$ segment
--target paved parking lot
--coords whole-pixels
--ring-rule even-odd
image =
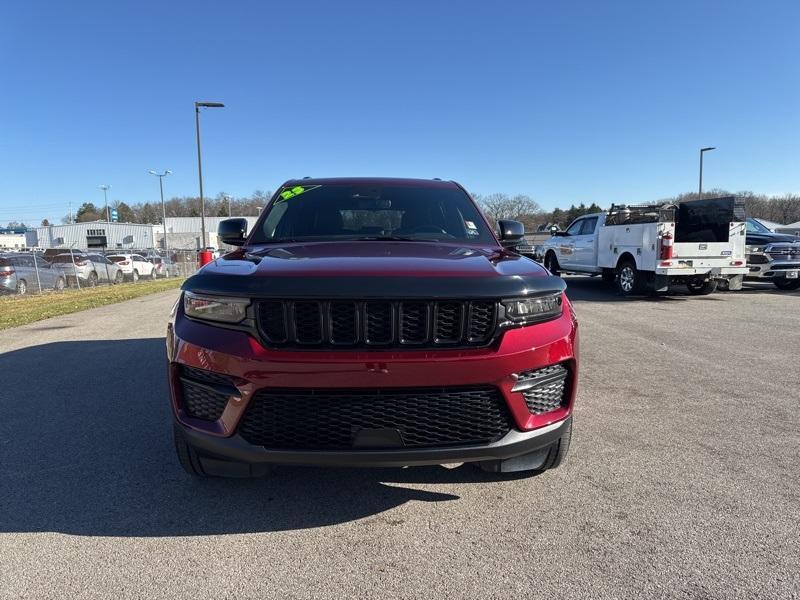
[[[597,280],[570,278],[570,292],[581,320],[582,372],[573,443],[569,463],[556,471],[532,478],[487,476],[470,467],[373,470],[279,469],[268,479],[253,481],[193,481],[179,470],[171,445],[163,346],[164,324],[176,294],[169,292],[5,331],[0,342],[0,598],[133,598],[146,596],[200,598],[366,597],[565,598],[795,598],[800,596],[800,384],[797,340],[800,329],[800,293],[777,293],[767,286],[703,297],[678,294],[652,299],[621,300]]]

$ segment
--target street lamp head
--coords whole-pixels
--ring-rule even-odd
[[[222,107],[226,106],[222,103],[216,102],[195,102],[195,107],[197,108],[202,107],[215,108]]]
[[[701,152],[710,151],[710,150],[714,150],[717,148],[713,147],[704,147],[706,148],[701,148]]]
[[[100,189],[104,191],[105,191],[111,188],[111,186],[109,185],[107,185],[103,184],[105,185],[100,185],[99,188]]]
[[[172,174],[172,171],[170,170],[166,170],[165,172],[165,176],[166,175]]]

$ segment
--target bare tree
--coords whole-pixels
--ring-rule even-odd
[[[478,197],[478,202],[488,219],[493,222],[501,219],[522,220],[523,221],[541,213],[541,209],[538,204],[533,199],[526,195],[521,195],[509,196],[503,193],[496,193],[483,197]]]

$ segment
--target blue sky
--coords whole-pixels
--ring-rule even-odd
[[[800,192],[800,2],[789,2],[343,2],[45,2],[9,0],[0,9],[0,221],[58,219],[84,201],[103,202],[99,184],[112,184],[111,199],[132,203],[158,199],[158,185],[147,169],[171,169],[175,174],[165,180],[167,195],[198,195],[193,101],[223,101],[227,107],[202,114],[205,189],[208,196],[223,191],[239,196],[276,188],[284,179],[303,176],[386,175],[455,178],[476,193],[528,193],[546,209],[571,203],[652,200],[697,188],[697,148],[707,145],[719,147],[706,158],[705,186],[770,193]]]

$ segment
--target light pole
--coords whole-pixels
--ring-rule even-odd
[[[201,107],[210,108],[219,108],[224,107],[224,103],[214,102],[195,102],[196,122],[196,132],[199,182],[201,209],[201,238],[202,236],[201,250],[205,250],[206,244],[205,213],[205,208],[203,190],[203,185],[200,136],[200,120],[199,116]]]
[[[107,222],[110,222],[109,207],[108,208],[107,194],[107,190],[111,188],[111,186],[106,184],[99,186],[99,189],[103,190],[104,193],[105,209],[107,220]]]
[[[708,151],[715,150],[715,147],[706,147],[700,149],[700,158],[699,181],[699,187],[698,196],[702,198],[703,178],[703,157],[704,153]]]
[[[172,172],[169,170],[165,170],[162,174],[152,170],[148,170],[149,173],[159,178],[160,193],[162,210],[162,224],[164,228],[164,245],[165,255],[169,258],[168,246],[167,239],[166,216],[164,199],[163,188],[163,178]]]
[[[228,209],[228,213],[229,219],[232,215],[231,205],[232,197],[229,195],[225,194],[224,196],[223,196],[226,201],[227,199]]]

